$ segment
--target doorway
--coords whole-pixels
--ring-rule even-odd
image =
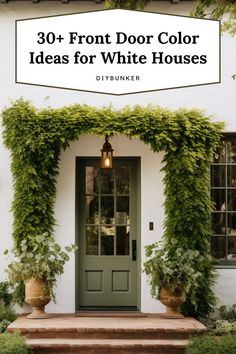
[[[78,285],[77,302],[79,308],[88,307],[94,308],[101,307],[137,307],[138,300],[137,261],[139,257],[139,244],[138,240],[139,230],[139,188],[138,184],[139,158],[113,158],[113,169],[100,169],[100,158],[77,158],[76,169],[76,212],[78,243],[79,247],[77,263],[76,281]]]

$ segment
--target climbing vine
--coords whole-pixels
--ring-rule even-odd
[[[150,0],[111,0],[105,0],[105,6],[108,8],[128,9],[133,10],[138,9],[142,9],[144,8],[146,4],[150,2]]]
[[[126,107],[120,110],[115,110],[110,107],[106,108],[96,108],[84,105],[77,105],[56,109],[49,109],[38,110],[27,102],[23,100],[18,100],[2,112],[4,130],[3,134],[6,147],[11,150],[12,158],[11,166],[14,182],[14,198],[12,208],[14,216],[13,234],[15,246],[19,247],[23,239],[30,243],[31,238],[46,232],[52,233],[55,224],[54,213],[54,204],[56,196],[56,177],[59,172],[58,166],[61,152],[69,147],[71,141],[79,139],[82,134],[108,135],[116,135],[120,134],[133,138],[138,138],[150,147],[154,152],[165,151],[164,162],[165,182],[165,229],[162,241],[169,247],[170,252],[174,252],[179,244],[184,249],[198,250],[204,257],[205,261],[195,265],[197,271],[202,273],[201,285],[198,290],[197,310],[192,307],[191,302],[187,301],[183,310],[189,314],[203,315],[209,312],[214,304],[215,298],[211,289],[214,279],[214,273],[210,257],[210,216],[212,205],[209,193],[209,163],[213,148],[219,143],[222,125],[218,123],[213,123],[198,110],[192,110],[182,109],[175,112],[157,107]]]

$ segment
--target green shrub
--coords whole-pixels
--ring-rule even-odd
[[[210,335],[216,333],[214,332],[216,328],[216,318],[214,318],[212,314],[204,318],[200,317],[198,319],[207,329],[208,334]]]
[[[10,324],[11,322],[7,320],[4,320],[0,322],[0,334],[4,332],[5,332],[5,331]]]
[[[234,321],[236,321],[236,304],[233,304],[233,305],[227,308],[226,306],[221,306],[219,309],[219,314],[221,319],[227,320],[231,322]]]
[[[224,337],[220,337],[220,354],[236,354],[236,336],[222,336]]]
[[[14,310],[11,308],[7,306],[1,305],[0,303],[0,322],[4,320],[7,320],[11,322],[14,321],[17,317],[17,316]]]
[[[186,354],[236,354],[236,336],[224,336],[220,337],[208,336],[203,336],[205,337],[201,337],[193,339],[187,347],[186,350]]]
[[[10,286],[8,282],[0,282],[0,303],[1,301],[7,306],[9,306],[13,300],[13,295],[10,291]]]
[[[4,304],[7,306],[11,306],[15,304],[17,304],[21,306],[25,303],[24,298],[25,300],[25,286],[23,281],[18,284],[13,286],[8,282],[4,281],[6,282],[0,282],[0,304]]]
[[[233,305],[229,307],[223,306],[214,309],[214,313],[211,314],[207,316],[202,317],[198,317],[198,320],[204,324],[207,328],[209,336],[210,335],[215,335],[219,336],[222,335],[231,334],[236,335],[236,304],[233,304]]]
[[[193,339],[187,347],[186,350],[186,354],[220,354],[219,347],[217,342],[215,338],[213,337],[207,336],[203,336],[205,337],[201,337]]]
[[[0,335],[0,354],[28,354],[29,352],[29,350],[24,338],[17,333],[11,334],[7,333],[3,333],[5,334]]]
[[[218,320],[215,322],[215,326],[214,333],[218,335],[232,334],[236,334],[236,322],[230,322],[226,320]]]
[[[17,316],[14,310],[8,306],[4,306],[3,304],[0,304],[0,333],[4,332],[10,323],[15,320]]]

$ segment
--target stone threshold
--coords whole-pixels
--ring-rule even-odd
[[[84,310],[79,310],[73,315],[76,317],[147,317],[148,315],[148,314],[140,312],[141,311],[128,311],[124,310],[120,311],[99,311],[101,310],[96,311]]]

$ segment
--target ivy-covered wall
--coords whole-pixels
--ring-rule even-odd
[[[195,110],[180,110],[175,112],[157,107],[143,107],[137,106],[133,108],[126,107],[120,110],[115,110],[110,107],[100,109],[83,105],[75,105],[63,108],[38,110],[27,102],[23,100],[18,100],[2,112],[4,130],[3,134],[5,144],[12,152],[12,172],[14,180],[14,189],[13,212],[14,216],[13,235],[15,244],[19,247],[22,239],[26,239],[29,245],[31,238],[44,232],[52,233],[55,224],[54,213],[54,205],[56,194],[56,182],[55,178],[59,171],[58,166],[61,151],[69,146],[70,142],[79,139],[81,134],[108,135],[120,134],[133,138],[138,138],[148,145],[154,152],[165,151],[164,163],[165,179],[165,231],[163,237],[164,241],[168,246],[171,253],[180,245],[185,249],[197,249],[204,257],[204,263],[196,264],[196,271],[202,272],[202,279],[198,294],[198,300],[196,310],[188,300],[183,310],[189,314],[203,315],[210,311],[215,299],[211,289],[214,277],[210,254],[210,214],[212,207],[209,191],[209,163],[213,148],[217,145],[220,139],[221,124],[211,122],[202,112]]]

